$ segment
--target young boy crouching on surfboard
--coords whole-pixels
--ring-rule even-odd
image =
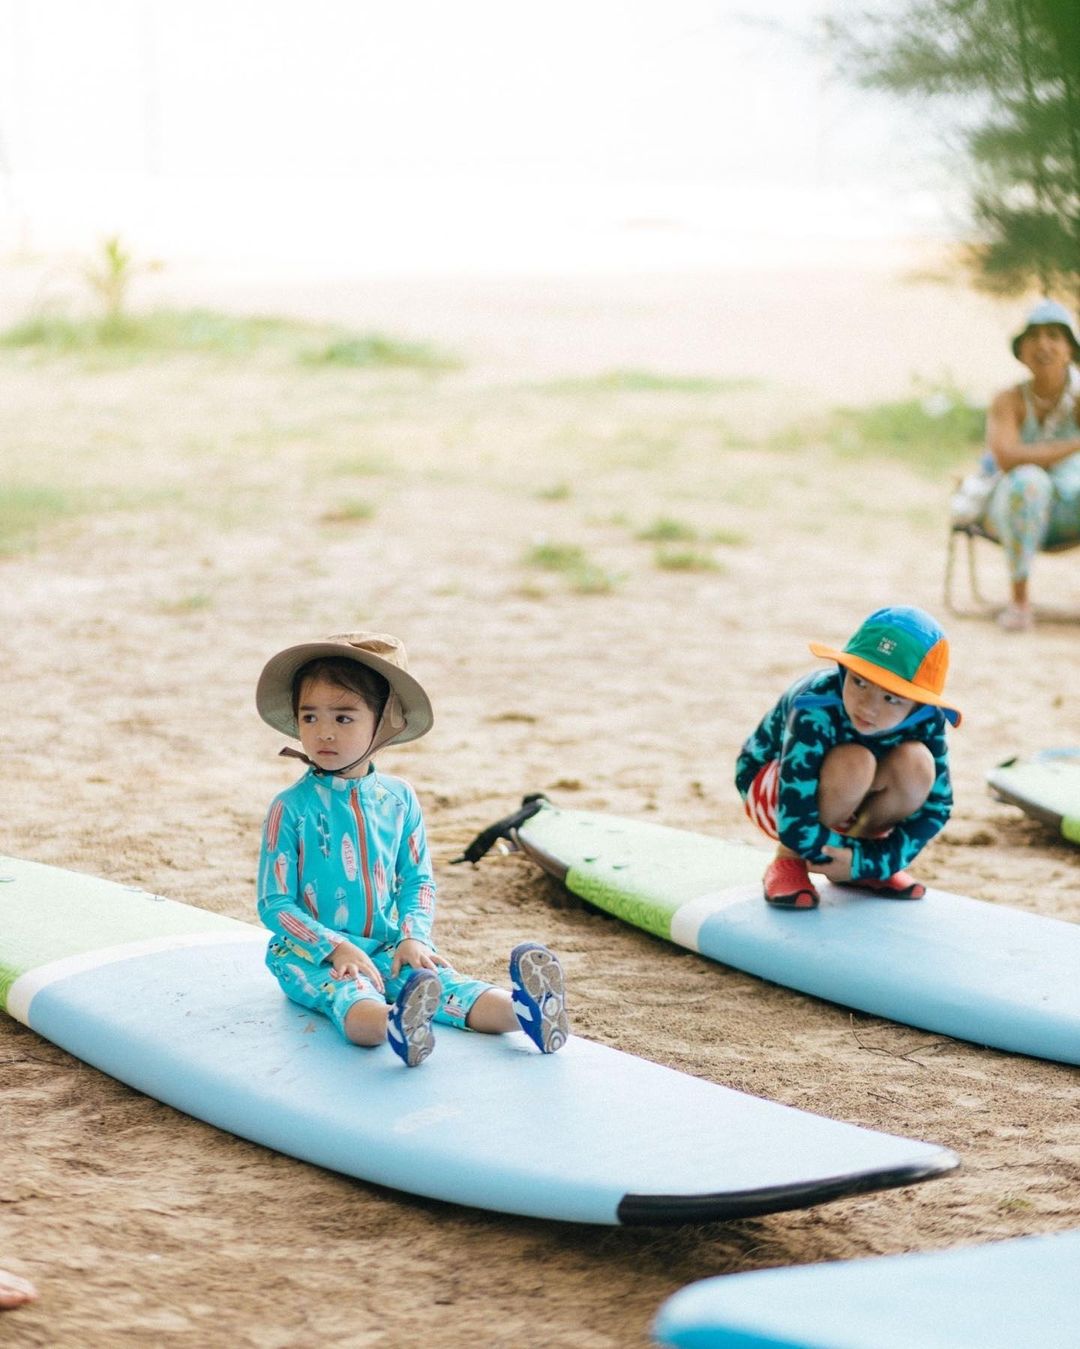
[[[944,723],[958,725],[962,716],[943,697],[949,652],[946,635],[930,615],[914,607],[890,607],[877,610],[864,621],[841,652],[812,642],[811,653],[838,663],[836,669],[804,676],[788,689],[746,741],[737,761],[735,781],[749,816],[779,847],[764,876],[764,899],[777,907],[814,908],[820,899],[808,875],[810,868],[837,884],[852,884],[898,899],[922,899],[926,888],[904,870],[948,821],[952,803]]]
[[[419,802],[408,782],[377,772],[372,758],[378,749],[422,737],[434,723],[431,705],[421,685],[407,672],[404,648],[395,637],[373,633],[353,633],[288,648],[274,656],[263,669],[255,694],[259,714],[274,729],[300,740],[304,753],[291,748],[280,751],[308,763],[304,776],[273,799],[264,824],[258,876],[258,913],[272,934],[265,961],[289,999],[328,1016],[349,1041],[370,1047],[386,1041],[410,1068],[422,1063],[434,1049],[432,1021],[494,1034],[523,1029],[543,1053],[556,1052],[569,1038],[563,975],[557,958],[543,946],[529,942],[515,947],[510,960],[511,992],[457,973],[432,944],[435,891]]]

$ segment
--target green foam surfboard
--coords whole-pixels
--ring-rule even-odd
[[[1013,757],[1000,764],[987,775],[987,782],[993,794],[1001,800],[1017,806],[1030,816],[1050,826],[1069,842],[1080,845],[1080,748],[1046,749],[1030,757]]]
[[[477,861],[498,837],[506,837],[584,901],[654,935],[780,985],[896,1021],[1014,1052],[1080,1065],[1080,925],[931,888],[920,901],[898,901],[851,886],[834,886],[820,878],[821,907],[808,910],[778,909],[763,902],[762,877],[770,850],[652,823],[593,812],[561,809],[542,798],[528,798],[520,811],[485,830],[464,852],[462,860]]]

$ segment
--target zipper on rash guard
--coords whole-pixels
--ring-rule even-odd
[[[349,795],[349,802],[356,821],[359,847],[359,863],[365,898],[365,919],[363,929],[363,937],[370,937],[372,933],[374,910],[374,895],[373,884],[369,869],[369,858],[364,817],[359,804],[359,792],[351,791]]]

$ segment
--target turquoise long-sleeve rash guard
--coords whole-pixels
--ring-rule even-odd
[[[264,825],[258,875],[258,910],[263,923],[297,954],[317,964],[324,962],[343,939],[366,948],[413,938],[431,946],[435,889],[420,806],[412,787],[404,780],[377,773],[373,766],[364,777],[348,779],[311,770],[272,800]]]

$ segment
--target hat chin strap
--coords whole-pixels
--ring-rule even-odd
[[[346,775],[359,764],[372,757],[378,750],[396,737],[406,726],[406,719],[396,692],[391,691],[368,746],[362,754],[350,763],[338,769],[329,770],[314,762],[305,754],[291,747],[285,747],[279,751],[279,757],[296,757],[311,767],[320,775],[331,776]]]

